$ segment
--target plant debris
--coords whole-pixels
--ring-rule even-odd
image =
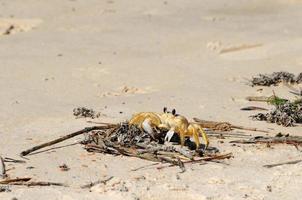
[[[251,131],[255,131],[268,133],[268,131],[255,128],[250,127],[246,127],[242,126],[234,125],[228,122],[221,122],[209,121],[196,118],[193,118],[194,122],[200,125],[204,128],[211,129],[209,130],[226,131],[230,131],[234,129],[238,129]]]
[[[125,123],[117,124],[116,127],[110,129],[104,130],[93,131],[86,135],[85,141],[82,143],[85,145],[84,147],[87,151],[92,152],[104,153],[116,155],[122,155],[135,157],[151,161],[158,162],[169,163],[175,166],[179,166],[183,172],[184,170],[184,165],[185,161],[194,160],[195,157],[200,157],[205,156],[210,160],[214,155],[208,151],[200,149],[193,151],[189,149],[194,143],[187,140],[186,141],[185,145],[190,147],[188,148],[182,148],[174,145],[170,146],[163,143],[166,131],[164,130],[160,131],[153,135],[151,135],[143,131],[136,126],[127,124],[125,121]],[[176,143],[180,143],[179,138],[174,138]]]
[[[38,150],[58,143],[79,135],[81,134],[85,134],[85,138],[81,143],[87,151],[92,152],[102,153],[116,155],[121,155],[135,157],[155,162],[169,163],[174,166],[179,166],[183,172],[184,168],[183,164],[197,162],[202,160],[205,161],[228,159],[232,157],[232,153],[224,154],[219,154],[217,148],[212,147],[205,150],[201,148],[195,150],[196,146],[188,137],[184,144],[189,148],[172,145],[168,145],[164,144],[164,140],[167,130],[159,130],[154,134],[149,134],[143,131],[134,125],[129,125],[128,122],[118,124],[114,124],[102,123],[102,126],[87,127],[81,130],[69,134],[51,141],[35,146],[20,153],[21,156],[25,156]],[[180,143],[179,137],[172,137],[171,142],[175,142]]]
[[[264,143],[267,144],[287,144],[294,145],[298,150],[298,146],[301,146],[302,144],[302,136],[291,136],[287,134],[285,135],[284,135],[280,133],[273,137],[266,136],[259,136],[253,137],[247,140],[244,139],[240,140],[230,141],[230,143],[250,144]]]
[[[296,76],[293,74],[288,72],[282,71],[278,72],[274,72],[271,74],[259,74],[258,77],[253,77],[251,81],[250,79],[251,86],[266,86],[277,85],[282,82],[293,84],[298,84],[302,83],[302,72]]]
[[[93,118],[91,119],[97,118],[101,116],[101,113],[94,111],[93,109],[89,109],[84,107],[77,107],[79,108],[74,108],[73,111],[73,115],[77,117],[75,118]]]
[[[273,164],[263,165],[263,167],[270,168],[271,168],[283,165],[296,164],[302,162],[302,160],[293,160],[295,161],[290,161],[279,163]]]
[[[285,102],[276,104],[274,108],[271,112],[267,113],[260,113],[251,116],[252,118],[253,119],[261,121],[266,121],[270,123],[275,123],[286,127],[293,126],[298,123],[302,123],[302,102],[298,101],[292,102],[287,101]]]
[[[247,111],[262,110],[268,110],[268,109],[260,107],[254,106],[246,106],[248,107],[244,107],[239,110]]]
[[[2,186],[1,184],[0,189],[0,193],[3,192],[11,192],[11,190],[9,186],[8,185]]]
[[[62,171],[67,171],[71,169],[65,164],[63,164],[59,166],[59,169]]]

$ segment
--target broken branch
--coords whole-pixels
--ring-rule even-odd
[[[102,129],[111,127],[113,125],[109,124],[111,125],[103,126],[99,126],[87,127],[79,131],[77,131],[73,133],[66,135],[57,139],[53,140],[49,142],[44,143],[37,146],[35,146],[27,150],[21,152],[20,154],[21,156],[25,156],[35,151],[43,148],[49,146],[56,144],[63,141],[79,135],[85,133],[95,130],[100,130]]]

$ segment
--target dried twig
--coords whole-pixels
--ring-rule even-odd
[[[254,106],[246,106],[248,107],[244,107],[239,110],[248,111],[253,111],[258,110],[267,111],[268,109],[262,107]]]
[[[266,102],[268,102],[271,97],[263,96],[249,96],[245,98],[246,100],[251,101]]]
[[[207,128],[212,130],[229,131],[233,129],[239,129],[243,130],[254,131],[268,133],[268,131],[255,128],[241,126],[233,125],[227,122],[220,122],[210,121],[202,120],[197,118],[193,118],[193,119],[196,123],[200,125],[204,128]]]
[[[46,143],[41,144],[37,146],[35,146],[27,150],[21,152],[20,154],[21,156],[25,156],[35,151],[45,147],[53,145],[58,143],[76,136],[81,134],[89,132],[95,130],[100,130],[114,126],[115,125],[109,125],[105,126],[99,126],[87,127],[79,131],[77,131],[73,133],[69,134],[59,138]]]
[[[94,186],[98,184],[105,184],[113,178],[113,176],[110,176],[110,177],[104,180],[100,180],[93,182],[90,183],[85,185],[81,186],[82,189],[89,188],[89,189]]]
[[[193,159],[193,154],[188,150],[184,148],[172,146],[166,146],[162,145],[154,147],[155,146],[149,147],[141,144],[140,147],[144,147],[144,149],[140,150],[138,150],[138,154],[147,153],[154,153],[159,151],[172,152],[177,152],[189,159]]]
[[[263,165],[263,167],[270,168],[272,168],[278,166],[290,164],[296,164],[302,162],[302,160],[294,160],[296,161],[291,161],[279,163],[275,164]]]
[[[3,179],[7,177],[6,171],[6,167],[4,161],[4,160],[0,155],[0,178],[1,178]]]
[[[256,136],[258,137],[254,137],[247,140],[240,140],[230,141],[230,143],[235,143],[248,144],[265,143],[274,144],[281,143],[295,145],[302,145],[302,137],[300,136],[296,136],[278,137],[268,137]]]
[[[26,163],[26,161],[22,160],[12,159],[14,158],[5,157],[4,160],[4,162],[8,162],[17,163]]]
[[[28,187],[33,186],[59,186],[68,187],[68,186],[62,183],[50,182],[45,182],[41,181],[37,182],[32,182],[32,181],[30,182],[12,182],[8,184],[11,185],[17,185],[30,186]]]
[[[226,153],[228,154],[217,155],[204,157],[196,160],[194,160],[183,162],[184,166],[185,164],[194,163],[192,164],[199,163],[205,161],[221,160],[225,159],[229,159],[233,157],[233,154],[231,153]],[[157,167],[157,169],[167,168],[168,167],[172,167],[176,165],[174,164],[170,164],[172,165]]]
[[[30,178],[15,178],[11,179],[5,179],[0,181],[0,184],[8,184],[18,182],[26,182],[32,179]]]
[[[131,171],[137,171],[141,169],[143,169],[156,165],[160,164],[158,163],[153,163],[151,164],[142,166],[137,168],[131,169]]]

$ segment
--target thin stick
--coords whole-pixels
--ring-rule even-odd
[[[102,184],[100,183],[105,184],[113,178],[113,176],[110,177],[104,180],[100,180],[93,182],[90,183],[85,185],[81,186],[82,189],[94,187],[92,186],[99,184]]]
[[[245,100],[252,101],[267,102],[268,102],[268,101],[270,97],[262,96],[249,96],[245,98],[247,99]]]
[[[230,141],[230,143],[235,143],[248,144],[265,143],[279,143],[294,144],[301,145],[302,143],[302,137],[300,136],[289,136],[287,137],[255,137],[248,140],[240,140]]]
[[[194,122],[200,125],[204,128],[207,128],[215,130],[220,130],[221,128],[230,130],[233,129],[238,129],[252,131],[268,133],[270,132],[268,131],[255,128],[241,126],[233,125],[227,122],[220,122],[210,121],[202,120],[197,118],[193,118]]]
[[[196,160],[194,160],[183,162],[183,164],[194,163],[192,164],[198,163],[202,161],[209,161],[216,160],[229,159],[233,156],[232,153],[227,153],[229,154],[217,155],[211,157],[207,157]],[[170,164],[172,165],[157,167],[157,169],[161,169],[169,167],[173,167],[176,165],[174,164]]]
[[[0,177],[3,179],[7,177],[5,163],[4,164],[4,160],[0,155]]]
[[[254,131],[258,132],[269,133],[269,131],[263,130],[256,128],[247,127],[241,126],[232,125],[231,128],[239,129],[243,130]]]
[[[30,178],[15,178],[13,179],[8,179],[2,180],[1,179],[0,184],[7,184],[15,182],[26,182],[32,179]]]
[[[291,161],[279,163],[275,164],[263,165],[263,167],[270,168],[272,168],[278,166],[290,164],[296,164],[302,162],[302,160],[294,160],[296,161]]]
[[[11,185],[16,185],[31,186],[59,186],[68,187],[68,186],[62,183],[50,182],[45,182],[42,181],[38,182],[13,182],[8,184]]]
[[[4,162],[8,162],[17,163],[26,163],[26,161],[14,159],[13,158],[5,157],[4,160]]]
[[[20,154],[21,156],[25,156],[35,151],[45,147],[53,145],[58,143],[76,136],[81,134],[89,132],[94,130],[98,130],[111,127],[111,126],[107,125],[109,126],[99,126],[87,127],[83,129],[70,134],[64,136],[57,139],[53,140],[49,142],[44,143],[37,146],[35,146],[27,150],[21,152]]]
[[[143,169],[156,165],[160,164],[158,163],[154,163],[147,165],[143,166],[133,169],[130,170],[132,171],[137,171],[141,169]]]

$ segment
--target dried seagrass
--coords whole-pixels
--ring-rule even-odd
[[[79,108],[74,108],[73,111],[73,115],[77,117],[78,118],[92,118],[92,119],[100,117],[100,113],[93,110],[94,109],[90,109],[83,107],[77,107]]]
[[[278,105],[276,105],[274,109],[271,112],[267,113],[259,113],[250,117],[254,118],[253,119],[261,121],[266,121],[271,123],[275,123],[286,127],[290,126],[294,126],[295,124],[302,123],[302,102],[286,102],[286,103]]]
[[[277,85],[282,82],[293,84],[298,84],[302,82],[302,73],[301,73],[297,76],[294,75],[294,74],[287,72],[281,71],[279,72],[274,72],[271,74],[259,74],[258,77],[253,77],[251,81],[250,79],[251,86],[266,86]]]

